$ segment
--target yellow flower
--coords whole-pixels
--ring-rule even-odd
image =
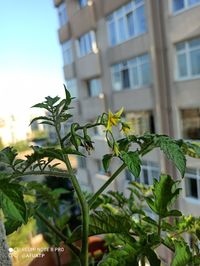
[[[106,131],[112,131],[112,126],[116,126],[119,122],[124,109],[122,108],[117,112],[113,114],[109,109],[108,115],[108,119],[107,124]]]

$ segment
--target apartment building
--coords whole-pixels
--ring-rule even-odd
[[[200,0],[62,0],[54,0],[54,4],[57,9],[60,25],[58,32],[59,39],[63,54],[63,69],[67,86],[72,95],[76,97],[73,110],[75,119],[83,123],[87,121],[94,121],[99,114],[109,109],[116,111],[123,106],[126,111],[125,117],[132,122],[136,134],[141,134],[147,131],[159,133],[165,133],[176,138],[182,138],[190,140],[199,140],[200,136],[200,6]],[[82,157],[79,161],[78,173],[82,184],[87,190],[95,191],[108,177],[104,172],[101,161],[102,155],[109,152],[105,142],[103,129],[99,128],[93,132],[93,138],[96,144],[96,149],[87,160]],[[189,214],[200,215],[200,160],[188,159],[188,166],[185,178],[183,182],[183,191],[179,206],[184,213]],[[152,184],[152,177],[157,177],[160,171],[168,168],[173,174],[177,175],[159,152],[155,151],[143,158],[143,164],[140,182]],[[110,187],[124,192],[129,180],[133,178],[126,170]],[[111,166],[111,171],[120,164],[116,160]]]

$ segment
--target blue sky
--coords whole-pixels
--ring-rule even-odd
[[[58,24],[57,10],[53,7],[53,0],[12,0],[8,1],[1,1],[0,12],[0,100],[0,117],[5,113],[28,113],[29,107],[41,100],[48,95],[54,96],[63,94],[63,89],[62,56],[57,34]]]

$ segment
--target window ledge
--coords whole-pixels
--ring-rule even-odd
[[[142,36],[148,33],[148,29],[147,31],[143,32],[129,38],[124,41],[118,43],[114,45],[109,44],[109,48],[114,48],[118,46],[122,45],[129,41],[133,40]]]
[[[200,199],[193,198],[191,197],[186,197],[185,195],[185,201],[190,204],[193,204],[200,205]]]
[[[148,89],[152,88],[152,84],[147,85],[149,86],[144,86],[133,88],[128,88],[119,90],[115,90],[113,89],[111,90],[115,93],[119,93],[127,91],[136,91],[144,89]]]
[[[176,82],[191,81],[192,80],[200,79],[200,75],[197,76],[184,78],[176,78],[175,81]]]

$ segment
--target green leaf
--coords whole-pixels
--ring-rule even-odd
[[[70,105],[71,101],[71,99],[72,99],[70,94],[68,90],[67,90],[65,85],[64,84],[65,93],[66,101],[66,105]]]
[[[120,214],[110,214],[112,213],[107,211],[103,210],[105,211],[97,211],[90,216],[89,235],[95,235],[113,233],[123,234],[125,238],[127,238],[131,242],[135,242],[133,238],[131,240],[129,234],[129,229],[130,231],[132,221],[128,215]],[[78,227],[80,228],[75,229],[71,237],[71,242],[73,242],[80,239],[81,235],[81,227]]]
[[[4,149],[0,151],[0,161],[4,163],[9,165],[13,165],[13,163],[17,155],[17,154],[16,150],[12,147],[8,147],[4,148]]]
[[[26,223],[27,219],[27,214],[25,202],[24,202],[22,190],[23,190],[22,186],[18,184],[13,183],[9,183],[9,182],[6,178],[5,180],[1,180],[0,195],[0,206],[2,209],[5,216],[5,217],[24,223]]]
[[[187,266],[192,260],[192,255],[190,251],[189,247],[185,242],[181,241],[175,241],[175,254],[172,261],[171,266]]]
[[[30,123],[30,125],[34,122],[40,120],[44,120],[44,122],[48,121],[49,123],[49,121],[52,122],[53,122],[52,119],[45,116],[39,116],[34,118],[33,118]],[[52,123],[51,122],[51,124],[52,124]]]
[[[162,217],[165,217],[174,215],[179,216],[180,212],[176,210],[170,211],[167,209],[172,205],[179,194],[180,190],[180,188],[176,188],[176,186],[178,182],[173,180],[169,175],[166,175],[162,174],[159,181],[155,180],[154,178],[153,193],[154,200],[148,197],[146,199],[147,203],[152,210]]]
[[[112,158],[114,156],[111,154],[106,154],[105,156],[104,154],[102,161],[105,172],[107,172]]]
[[[168,159],[172,160],[172,161],[180,172],[183,177],[185,173],[186,163],[186,159],[184,154],[182,150],[179,146],[176,141],[167,136],[163,135],[159,136],[158,134],[154,139],[154,142],[156,146],[160,147],[160,149],[164,152]]]
[[[127,153],[126,152],[122,152],[122,154],[121,152],[122,158],[124,162],[128,168],[128,169],[136,178],[139,177],[141,169],[141,161],[139,157],[139,155],[137,151],[133,152],[131,151]]]

